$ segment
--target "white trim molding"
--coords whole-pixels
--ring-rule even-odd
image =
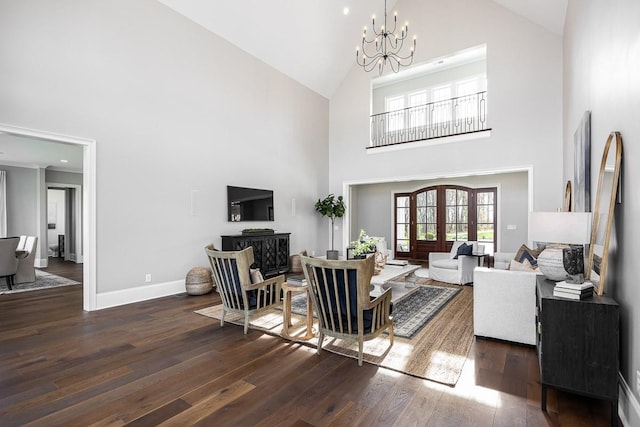
[[[174,281],[136,287],[103,293],[97,293],[96,298],[97,302],[96,309],[103,309],[132,303],[144,301],[186,292],[185,283],[185,279]]]
[[[636,426],[640,426],[640,404],[622,375],[619,372],[619,392],[618,409],[619,417],[624,426],[631,427]]]

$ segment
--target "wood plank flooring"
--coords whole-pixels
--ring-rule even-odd
[[[69,426],[187,426],[315,426],[328,425],[437,426],[607,426],[610,412],[605,402],[549,390],[548,413],[540,411],[540,388],[537,361],[534,348],[479,338],[473,344],[461,378],[456,387],[449,387],[367,364],[359,368],[356,361],[325,351],[318,357],[314,349],[252,330],[245,337],[240,326],[220,323],[192,312],[219,302],[219,295],[191,296],[184,294],[88,313],[82,311],[82,288],[77,286],[0,296],[0,426]],[[79,280],[83,277],[74,263],[49,266],[52,273]],[[472,298],[472,287],[464,287],[461,297]]]

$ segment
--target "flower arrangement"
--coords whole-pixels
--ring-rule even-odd
[[[365,230],[361,229],[357,240],[350,243],[351,253],[355,256],[360,256],[364,255],[368,253],[372,253],[376,251],[376,246],[380,239],[371,237],[366,234]]]

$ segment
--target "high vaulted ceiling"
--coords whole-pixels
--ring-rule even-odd
[[[372,13],[381,18],[384,12],[384,0],[238,0],[223,2],[204,0],[157,0],[164,4],[323,96],[330,98],[355,62],[355,47],[361,38],[363,26],[370,25]],[[558,34],[562,34],[568,0],[493,0],[497,3],[541,26]],[[398,0],[388,0],[387,9],[391,15]],[[401,19],[408,19],[398,11]],[[345,15],[344,8],[349,8],[349,13]]]
[[[355,47],[360,39],[363,26],[370,25],[371,15],[383,16],[384,0],[235,0],[226,2],[206,0],[157,0],[162,3],[325,97],[330,98],[355,62]],[[46,167],[80,172],[82,168],[82,148],[68,145],[0,134],[0,163],[19,166]],[[568,0],[492,0],[504,7],[557,34],[562,34]],[[388,0],[387,8],[390,14],[394,10],[397,0]],[[349,8],[349,13],[345,15],[344,8]],[[406,19],[399,10],[400,19]],[[63,159],[70,162],[61,163]]]

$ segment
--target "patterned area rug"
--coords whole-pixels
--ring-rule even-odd
[[[428,285],[416,286],[412,291],[404,295],[398,300],[393,302],[394,335],[398,337],[412,338],[423,327],[460,291],[460,287],[453,288],[440,286]],[[297,294],[292,299],[292,312],[299,315],[306,315],[306,294]],[[405,285],[399,282],[388,282],[392,285],[403,286]]]
[[[473,340],[472,287],[449,286],[426,279],[419,279],[416,284],[427,284],[449,289],[453,288],[457,290],[447,303],[442,305],[426,324],[415,332],[411,338],[404,338],[395,334],[394,342],[391,347],[388,335],[384,334],[364,343],[364,361],[379,366],[448,385],[454,386],[459,378]],[[273,309],[250,318],[250,328],[262,331],[272,335],[281,336],[283,315],[281,310]],[[354,340],[341,340],[328,337],[324,339],[323,349],[352,358],[357,358],[358,343]],[[315,348],[318,342],[317,335],[309,340],[303,340],[305,317],[294,313],[292,317],[294,326],[289,330],[293,332],[293,340]],[[216,305],[194,312],[205,316],[220,319],[222,312],[222,305]],[[224,321],[242,326],[243,320],[241,315],[227,314]]]
[[[412,338],[459,292],[461,288],[456,288],[428,285],[420,285],[399,300],[393,303],[394,335],[401,337]]]
[[[36,282],[16,284],[12,286],[13,290],[9,290],[5,280],[0,279],[0,294],[10,294],[28,291],[59,287],[79,284],[81,283],[36,269]]]

